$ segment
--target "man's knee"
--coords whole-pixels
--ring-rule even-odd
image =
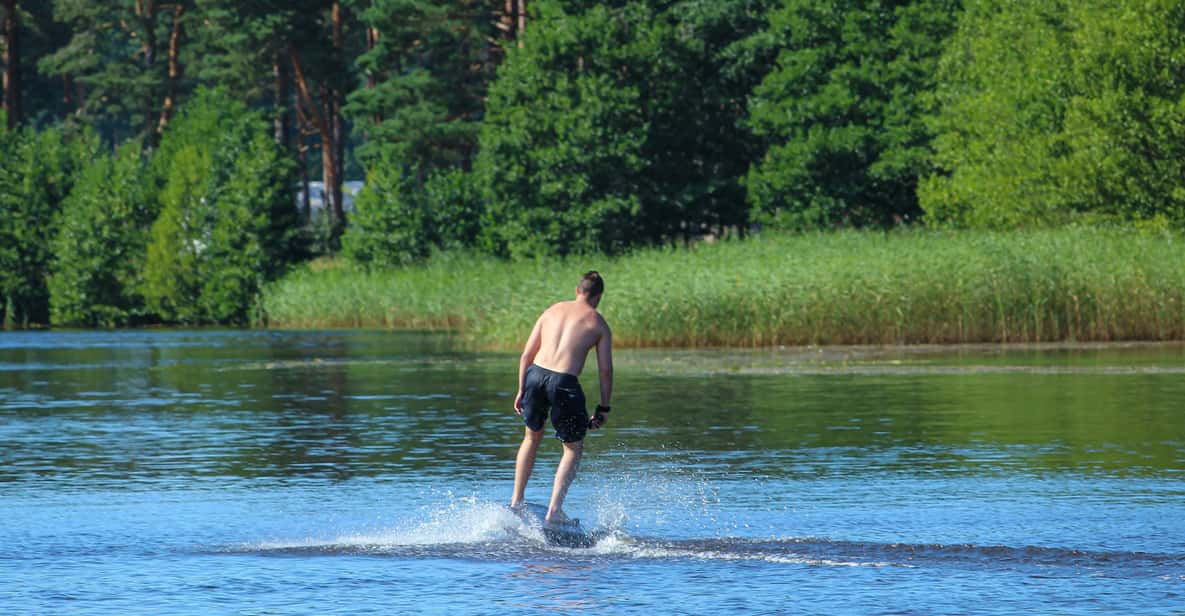
[[[529,427],[524,429],[524,440],[536,443],[541,442],[544,436],[544,429],[536,430],[531,430]]]

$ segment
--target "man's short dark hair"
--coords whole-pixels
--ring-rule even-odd
[[[597,271],[589,271],[583,275],[578,285],[578,289],[585,295],[591,297],[597,296],[602,294],[604,289],[604,282],[600,275]]]

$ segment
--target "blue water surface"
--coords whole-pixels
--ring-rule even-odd
[[[517,357],[466,351],[446,336],[403,332],[140,331],[0,333],[0,561],[0,607],[13,614],[503,614],[507,613],[686,614],[1162,614],[1185,613],[1185,356],[1181,346],[621,351],[612,424],[588,439],[585,459],[566,508],[599,537],[591,548],[557,547],[506,509],[521,426],[511,409]],[[545,503],[560,447],[547,442],[528,492],[529,500]],[[595,374],[586,376],[586,390],[596,392]]]

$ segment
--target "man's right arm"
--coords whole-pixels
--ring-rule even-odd
[[[541,316],[536,322],[528,338],[523,351],[520,357],[518,379],[518,389],[514,401],[514,408],[517,413],[521,414],[522,410],[521,405],[521,401],[525,384],[525,374],[528,368],[534,360],[541,346],[541,332],[543,317]]]

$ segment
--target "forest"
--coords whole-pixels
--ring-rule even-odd
[[[719,242],[846,232],[1040,233],[1060,229],[1106,228],[1110,250],[1129,233],[1176,239],[1185,222],[1185,0],[610,0],[435,0],[2,0],[3,131],[0,135],[0,323],[10,327],[244,324],[267,322],[262,294],[274,283],[327,260],[359,272],[379,272],[460,258],[514,262],[583,256],[605,258]],[[363,191],[349,200],[342,187],[346,180],[364,181]],[[313,182],[324,187],[323,200],[309,198]]]

